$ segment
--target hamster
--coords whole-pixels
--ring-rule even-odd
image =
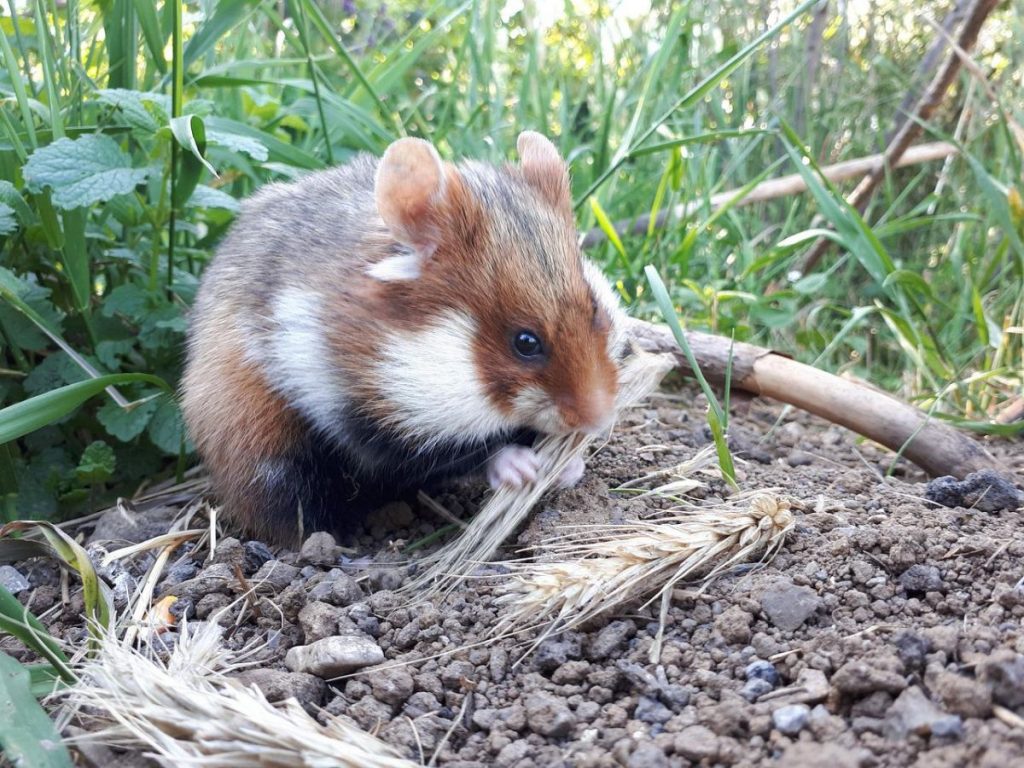
[[[431,143],[408,137],[392,143],[380,159],[363,153],[343,166],[310,174],[296,182],[270,184],[250,198],[203,276],[191,317],[182,399],[185,420],[227,518],[256,535],[284,543],[312,530],[346,531],[376,506],[445,480],[483,470],[492,486],[520,486],[536,479],[538,460],[530,445],[537,434],[605,433],[612,424],[624,338],[624,315],[600,270],[582,257],[574,223],[567,166],[552,142],[536,132],[518,136],[519,165],[443,162]],[[583,473],[578,461],[559,480],[571,486]]]

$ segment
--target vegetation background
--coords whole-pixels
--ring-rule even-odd
[[[190,454],[173,394],[181,369],[188,309],[201,274],[244,197],[268,181],[289,179],[366,151],[377,153],[402,134],[428,137],[447,158],[511,159],[517,132],[530,127],[552,135],[571,164],[582,229],[688,201],[697,207],[666,226],[591,249],[637,315],[654,314],[642,267],[653,263],[664,277],[686,324],[776,348],[832,371],[848,371],[974,429],[1008,433],[991,416],[1024,386],[1024,205],[1021,201],[1024,106],[1024,3],[1004,0],[986,23],[973,57],[925,133],[958,143],[960,156],[891,174],[861,220],[816,173],[815,166],[879,151],[933,73],[922,62],[952,4],[857,0],[805,3],[793,22],[757,42],[798,7],[788,0],[570,2],[361,0],[3,0],[0,80],[0,402],[0,519],[66,517],[185,468]],[[747,207],[710,208],[710,195],[803,168],[812,192]],[[810,242],[828,226],[839,244],[808,274],[799,269]]]

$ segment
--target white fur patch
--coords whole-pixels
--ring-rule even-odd
[[[602,271],[592,262],[588,259],[582,259],[584,276],[591,288],[600,307],[606,310],[610,318],[611,326],[608,336],[608,343],[607,347],[609,355],[613,360],[617,360],[624,348],[626,341],[624,314],[618,298]]]
[[[513,426],[488,398],[473,358],[472,345],[478,331],[471,317],[456,311],[449,311],[418,332],[410,334],[392,333],[382,345],[382,356],[375,372],[382,397],[396,410],[392,425],[427,448],[448,440],[463,442],[487,437]]]
[[[368,275],[378,280],[386,282],[393,281],[404,281],[417,279],[421,275],[422,257],[417,253],[413,252],[386,258],[369,266],[365,271]]]
[[[319,295],[312,291],[291,287],[283,290],[274,303],[272,311],[272,329],[266,338],[265,363],[272,386],[280,392],[318,428],[328,432],[336,430],[338,423],[338,413],[347,400],[342,373],[330,360],[324,335]]]
[[[527,386],[520,390],[512,400],[512,409],[517,423],[528,425],[541,432],[548,434],[560,434],[568,431],[557,408],[546,391],[539,387]]]

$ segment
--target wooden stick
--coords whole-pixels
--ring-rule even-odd
[[[800,174],[791,174],[780,178],[766,180],[752,189],[737,202],[738,207],[803,192],[808,188]],[[917,145],[907,150],[897,161],[895,167],[902,167],[943,159],[957,152],[957,147],[944,141]],[[832,182],[858,177],[870,172],[883,158],[882,153],[845,161],[822,168],[822,174]],[[659,211],[655,217],[655,227],[664,227],[669,220],[687,217],[705,206],[704,201],[694,201]],[[642,234],[648,230],[650,219],[650,213],[633,219],[619,221],[613,227],[618,234]],[[741,191],[736,188],[713,195],[706,204],[712,211],[733,200]],[[587,232],[582,239],[582,247],[591,247],[604,241],[607,235],[598,227]]]
[[[689,331],[687,338],[704,375],[711,381],[720,384],[724,382],[732,345],[732,386],[739,390],[771,398],[794,406],[852,430],[894,451],[902,451],[904,456],[933,476],[950,475],[960,478],[983,469],[1002,469],[980,444],[950,426],[929,417],[918,409],[866,384],[842,378],[783,356],[768,349],[704,333]],[[690,375],[690,368],[668,327],[631,319],[629,330],[631,337],[645,351],[675,354],[680,372]]]

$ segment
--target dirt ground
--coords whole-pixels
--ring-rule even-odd
[[[201,622],[234,603],[219,619],[236,647],[262,637],[261,666],[242,674],[276,700],[294,695],[312,712],[346,715],[417,762],[448,766],[628,766],[944,767],[1024,765],[1024,511],[1008,486],[948,508],[926,500],[926,477],[904,461],[886,478],[889,455],[845,431],[794,412],[774,427],[781,408],[756,401],[736,404],[731,433],[746,489],[776,488],[805,507],[778,555],[766,567],[737,567],[701,593],[681,588],[670,610],[660,665],[649,662],[658,609],[632,607],[546,641],[517,665],[525,646],[511,639],[481,643],[499,614],[489,581],[473,581],[443,603],[412,604],[396,592],[416,570],[417,551],[411,562],[402,549],[447,524],[430,511],[396,504],[372,516],[360,536],[338,543],[325,534],[314,535],[295,553],[244,539],[222,538],[212,559],[186,551],[169,566],[157,592],[180,597],[175,609]],[[701,399],[684,387],[628,413],[613,439],[592,458],[581,486],[546,497],[507,554],[579,523],[619,521],[651,515],[667,502],[610,492],[618,484],[688,459],[707,442]],[[30,584],[18,596],[62,635],[81,633],[79,597],[62,607],[58,578],[50,563],[31,561],[15,566]],[[169,509],[140,509],[136,515],[112,511],[97,522],[89,540],[96,552],[167,529]],[[288,649],[320,641],[373,664],[336,683],[309,673]],[[150,561],[143,557],[106,573],[121,604]],[[1024,476],[1024,443],[1005,441],[991,444],[1018,486]],[[471,515],[484,494],[474,486],[439,497],[457,515]],[[237,571],[258,588],[256,601],[235,601],[244,589]],[[954,487],[935,482],[931,493],[955,504]],[[697,495],[725,494],[720,482],[711,483]]]

